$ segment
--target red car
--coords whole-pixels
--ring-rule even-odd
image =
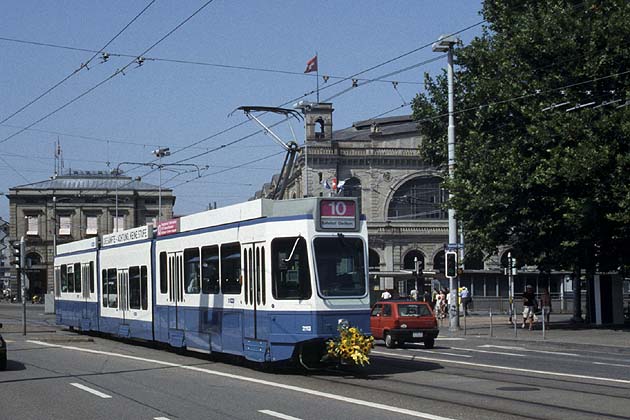
[[[439,332],[436,318],[430,306],[427,302],[404,300],[384,300],[376,303],[372,308],[370,321],[372,334],[375,339],[383,339],[389,349],[408,342],[423,342],[425,348],[433,348]]]

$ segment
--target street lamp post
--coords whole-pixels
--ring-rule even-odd
[[[433,44],[432,49],[435,52],[447,52],[448,60],[447,78],[448,80],[448,114],[449,118],[448,127],[448,171],[450,179],[454,176],[455,164],[455,133],[454,110],[453,69],[453,46],[461,42],[456,36],[441,36],[437,42]],[[449,317],[449,330],[454,331],[459,330],[458,298],[456,277],[449,277],[450,298]],[[448,211],[448,225],[449,247],[457,247],[457,224],[455,216],[455,210],[449,206]],[[449,201],[453,196],[449,190]]]
[[[157,225],[159,225],[161,217],[162,208],[161,197],[162,171],[162,166],[161,161],[162,157],[168,156],[171,154],[169,148],[164,148],[160,147],[152,152],[159,160],[158,168],[159,172],[159,176],[158,199],[158,204]]]

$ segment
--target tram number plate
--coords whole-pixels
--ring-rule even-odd
[[[413,338],[422,338],[423,336],[423,332],[413,332],[412,335]]]
[[[322,229],[339,230],[357,230],[357,209],[354,201],[346,200],[324,199],[320,201],[319,218],[320,218],[319,225]]]

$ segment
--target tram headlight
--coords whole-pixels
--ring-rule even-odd
[[[349,328],[349,321],[345,319],[338,319],[338,327],[341,328],[345,329]]]

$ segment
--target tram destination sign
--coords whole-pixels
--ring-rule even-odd
[[[149,239],[153,238],[152,237],[153,231],[151,226],[143,226],[137,228],[129,229],[124,231],[111,233],[103,236],[102,242],[103,246],[113,245]]]
[[[319,231],[329,231],[333,230],[342,231],[357,231],[359,227],[358,219],[357,202],[353,199],[325,198],[319,200],[317,219],[317,226]]]

